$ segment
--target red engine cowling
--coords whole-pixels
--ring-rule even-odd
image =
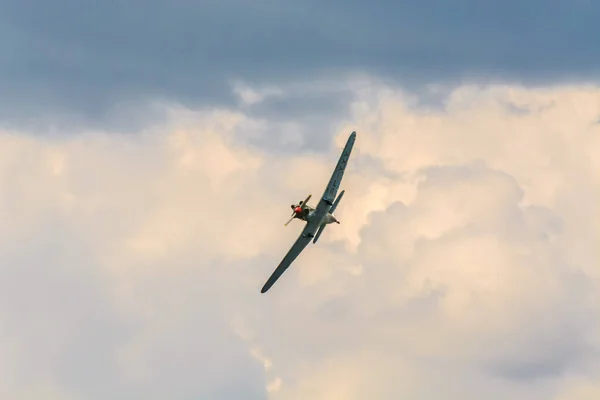
[[[294,212],[298,215],[300,215],[302,212],[302,208],[299,206],[297,206],[294,210]]]

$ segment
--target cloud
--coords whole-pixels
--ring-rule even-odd
[[[600,386],[597,379],[595,382],[587,380],[574,380],[569,382],[566,386],[565,390],[560,394],[557,400],[591,400],[597,398],[600,393]]]
[[[350,115],[336,123],[337,129],[326,150],[291,154],[239,139],[244,131],[260,138],[282,121],[255,117],[244,108],[191,110],[174,104],[163,110],[166,119],[136,136],[93,130],[47,138],[6,131],[0,133],[0,208],[2,219],[0,265],[1,374],[0,394],[8,398],[215,398],[289,399],[306,398],[476,398],[549,399],[595,384],[600,338],[598,327],[598,193],[598,87],[574,86],[534,89],[512,86],[465,86],[450,92],[444,104],[433,109],[419,107],[419,99],[373,80],[348,81]],[[298,222],[283,229],[290,203],[324,188],[343,143],[352,129],[359,134],[343,185],[347,192],[337,213],[342,225],[327,229],[317,246],[309,247],[266,296],[259,289],[298,234]]]
[[[430,318],[444,326],[444,341],[434,334],[429,342],[427,333],[408,338],[416,351],[434,352],[439,356],[443,353],[459,362],[464,358],[481,363],[496,373],[509,378],[529,379],[538,375],[558,373],[575,357],[584,356],[590,351],[581,334],[586,331],[589,315],[573,312],[588,308],[587,300],[581,293],[590,293],[586,276],[569,269],[551,244],[556,233],[556,217],[549,210],[519,206],[522,193],[512,178],[480,166],[438,167],[426,173],[426,179],[409,207],[397,203],[372,217],[372,221],[362,234],[364,238],[359,251],[368,288],[379,282],[379,291],[391,295],[397,308],[409,308],[413,302],[430,301],[427,308],[422,309],[417,321]],[[460,346],[451,345],[453,341],[461,342]],[[380,285],[391,281],[391,287]]]
[[[82,124],[119,129],[139,129],[153,123],[147,110],[138,104],[149,99],[174,101],[194,107],[200,105],[231,105],[236,97],[228,90],[232,79],[272,85],[291,81],[302,82],[320,77],[330,79],[358,71],[365,71],[414,88],[433,82],[458,83],[468,80],[507,80],[535,84],[559,81],[597,81],[597,67],[600,55],[596,48],[598,5],[588,1],[555,2],[531,1],[526,4],[516,0],[496,4],[464,0],[450,5],[443,1],[414,4],[385,1],[372,2],[327,2],[307,1],[295,4],[277,2],[211,1],[200,3],[164,0],[90,3],[62,0],[49,4],[29,1],[4,0],[0,6],[0,119],[6,124],[38,130],[48,124],[79,130]],[[296,104],[280,106],[294,110]],[[132,119],[132,111],[142,115]]]

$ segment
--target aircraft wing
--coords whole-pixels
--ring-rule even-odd
[[[314,212],[314,216],[317,221],[321,221],[322,219],[331,207],[339,189],[356,137],[356,133],[354,130],[349,137],[328,184]]]
[[[308,222],[300,235],[290,249],[279,265],[275,270],[261,289],[261,293],[265,293],[279,278],[310,242],[315,232],[318,227],[318,223],[314,222]]]

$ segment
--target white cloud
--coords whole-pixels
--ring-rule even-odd
[[[572,380],[567,383],[556,400],[593,400],[597,399],[600,395],[600,380],[593,381],[580,379],[578,380]]]
[[[480,398],[547,399],[585,390],[561,377],[598,365],[598,264],[600,164],[599,130],[600,88],[564,87],[537,90],[506,86],[461,88],[452,93],[444,110],[420,110],[400,92],[363,81],[358,84],[352,119],[341,124],[335,140],[339,148],[352,129],[359,135],[343,186],[348,191],[336,214],[343,224],[328,228],[317,246],[310,246],[267,295],[258,291],[298,234],[299,222],[283,228],[291,203],[309,194],[320,195],[339,154],[282,156],[236,142],[234,134],[270,124],[233,111],[194,112],[172,108],[168,124],[134,137],[92,131],[77,137],[44,139],[0,132],[0,214],[2,218],[0,264],[0,372],[0,394],[8,398],[116,398],[160,398],[171,397],[300,399],[363,398]]]
[[[233,91],[240,99],[245,105],[253,105],[257,104],[261,102],[268,97],[272,96],[276,96],[282,94],[282,90],[276,87],[267,87],[259,89],[253,88],[249,85],[239,81],[235,81],[237,82],[232,83]]]

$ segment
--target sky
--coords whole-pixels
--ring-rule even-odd
[[[600,5],[587,0],[553,1],[364,2],[200,1],[0,1],[0,258],[0,397],[21,400],[171,399],[258,400],[332,399],[590,400],[600,398],[600,53],[598,46]],[[347,191],[335,214],[342,224],[328,227],[316,245],[310,245],[267,294],[259,290],[302,230],[300,220],[284,227],[292,203],[323,191],[348,136],[354,130],[358,135],[341,187]]]

